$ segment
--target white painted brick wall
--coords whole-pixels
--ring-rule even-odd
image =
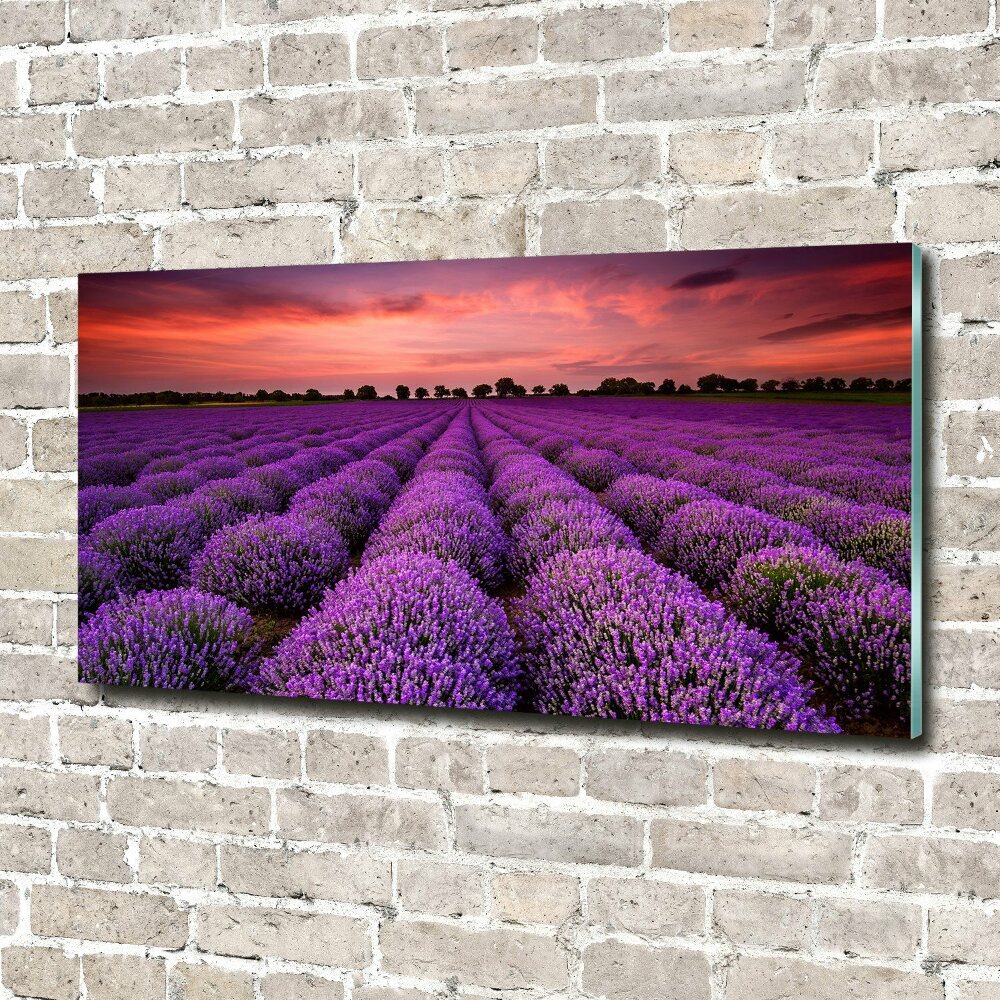
[[[692,2],[423,0],[411,8],[386,0],[0,0],[0,985],[0,997],[162,1000],[419,1000],[497,996],[718,1000],[996,1000],[1000,995],[1000,54],[995,0],[696,0]],[[78,271],[911,239],[927,246],[928,737],[913,745],[498,717],[82,688],[75,683],[75,276]]]

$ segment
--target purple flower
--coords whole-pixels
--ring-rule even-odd
[[[608,509],[622,519],[636,534],[645,546],[653,545],[660,536],[666,518],[685,504],[709,496],[704,489],[679,481],[662,479],[648,475],[627,475],[617,479],[604,496],[604,501]]]
[[[727,615],[721,605],[706,600],[689,581],[636,551],[605,548],[556,555],[542,567],[517,605],[515,621],[524,646],[528,685],[532,688],[535,710],[545,713],[695,724],[833,732],[839,728],[823,711],[811,707],[812,689],[799,675],[797,661],[764,636]]]
[[[153,500],[140,485],[132,484],[127,486],[93,486],[80,489],[78,496],[78,520],[80,533],[84,534],[90,531],[93,526],[111,515],[121,510],[148,505]]]
[[[251,636],[252,619],[246,612],[220,597],[183,589],[146,593],[105,604],[81,627],[79,641],[79,667],[81,682],[177,689],[242,690],[248,689],[257,652]]]
[[[516,704],[519,672],[515,643],[501,606],[484,594],[467,572],[426,555],[402,551],[371,561],[339,584],[262,665],[259,689],[266,693],[337,700],[484,709],[511,710]]]
[[[578,447],[573,447],[561,453],[558,461],[560,466],[568,472],[584,486],[591,491],[598,492],[605,490],[619,477],[634,471],[634,467],[627,461],[607,449],[597,449]]]
[[[85,616],[95,611],[102,605],[118,597],[121,586],[121,567],[119,561],[113,556],[95,551],[85,544],[79,546],[78,563],[78,578],[79,608],[81,615]]]
[[[134,484],[146,491],[156,503],[162,503],[178,496],[190,493],[203,483],[204,479],[195,473],[187,470],[170,472],[163,472],[152,475],[142,475]]]
[[[193,563],[193,579],[200,589],[226,597],[238,604],[252,609],[299,615],[319,603],[325,591],[345,574],[349,560],[347,547],[336,529],[321,521],[312,521],[294,514],[252,519],[217,531]]]

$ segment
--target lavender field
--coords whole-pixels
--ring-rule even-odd
[[[573,397],[517,400],[334,403],[295,407],[230,407],[84,413],[80,430],[80,679],[111,684],[246,691],[274,695],[761,728],[908,735],[910,705],[910,407],[901,405]]]

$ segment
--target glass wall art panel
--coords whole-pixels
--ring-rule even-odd
[[[80,276],[80,679],[87,682],[445,708],[894,737],[920,733],[920,257],[911,244],[103,274]]]

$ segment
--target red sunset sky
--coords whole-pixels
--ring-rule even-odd
[[[911,360],[909,244],[860,247],[664,253],[84,275],[80,279],[80,391],[254,391],[258,388],[333,392],[371,382],[381,393],[391,393],[397,384],[471,386],[508,375],[527,386],[565,382],[571,390],[595,386],[606,376],[690,382],[712,370],[734,378],[909,376]]]

